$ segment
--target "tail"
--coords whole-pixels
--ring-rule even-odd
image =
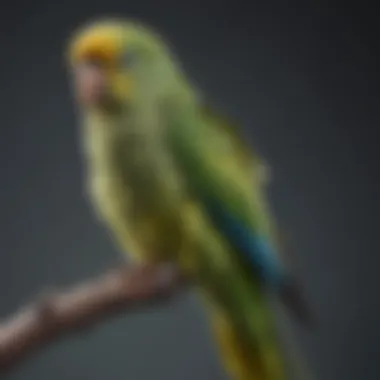
[[[265,364],[266,358],[262,357],[260,350],[252,346],[245,337],[227,316],[222,316],[215,312],[212,317],[212,321],[221,356],[227,371],[233,379],[240,380],[261,380],[274,379],[278,380],[286,379],[282,365],[272,367],[269,374]],[[274,375],[277,371],[277,376]]]
[[[293,354],[294,345],[291,338],[286,337],[288,347],[285,347],[279,333],[271,298],[259,278],[252,273],[251,267],[242,265],[238,257],[221,238],[219,234],[213,231],[204,220],[197,207],[188,207],[186,214],[191,238],[179,258],[180,265],[198,285],[202,296],[204,296],[224,365],[233,380],[311,380],[309,375],[302,369],[302,361],[298,354]],[[293,357],[286,356],[289,351]]]
[[[213,304],[208,306],[213,330],[219,350],[222,362],[228,374],[235,380],[313,380],[299,353],[288,329],[282,328],[280,334],[272,311],[269,305],[261,305],[256,315],[251,315],[251,319],[246,321],[247,324],[256,324],[254,340],[248,330],[250,329],[242,320],[239,324],[234,314],[217,307]]]
[[[228,314],[220,311],[211,310],[211,321],[222,361],[226,370],[234,380],[290,380],[285,364],[284,359],[277,343],[270,338],[270,340],[252,342],[248,335],[244,334],[244,328],[233,322],[232,318]]]

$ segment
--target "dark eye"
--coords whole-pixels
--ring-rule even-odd
[[[85,62],[87,66],[95,68],[103,68],[106,64],[105,60],[100,57],[95,57],[89,57]]]
[[[132,51],[133,50],[129,50],[124,54],[123,59],[123,63],[124,67],[129,69],[134,67],[137,61],[137,57],[136,52]]]

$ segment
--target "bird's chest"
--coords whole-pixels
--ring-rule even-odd
[[[180,228],[178,204],[175,200],[176,191],[169,173],[170,169],[167,163],[149,142],[137,136],[130,135],[127,139],[120,139],[110,144],[104,144],[93,149],[92,166],[90,180],[90,187],[93,199],[103,217],[116,233],[131,237],[138,246],[147,255],[156,255],[160,257],[172,254],[179,249],[180,239]]]

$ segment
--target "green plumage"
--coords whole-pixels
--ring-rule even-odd
[[[101,218],[112,232],[125,251],[140,260],[155,262],[174,260],[182,270],[192,277],[209,304],[213,322],[226,366],[235,378],[241,380],[289,380],[285,365],[284,353],[280,345],[267,295],[267,284],[253,261],[262,254],[263,245],[253,245],[259,242],[265,242],[273,246],[271,261],[286,272],[280,259],[276,254],[275,228],[265,197],[260,160],[243,141],[233,125],[210,108],[205,106],[186,78],[180,66],[161,39],[141,25],[129,22],[107,22],[90,26],[75,38],[72,47],[74,64],[85,63],[98,54],[104,64],[101,69],[108,80],[107,92],[113,107],[91,107],[82,109],[90,194]],[[248,233],[238,235],[242,228]]]

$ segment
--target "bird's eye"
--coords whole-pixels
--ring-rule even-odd
[[[99,57],[93,56],[95,57],[89,57],[86,61],[86,65],[90,67],[97,68],[102,68],[104,67],[106,63],[105,60],[100,57]]]
[[[123,59],[123,63],[124,67],[128,68],[133,68],[135,65],[137,61],[137,57],[134,51],[129,50],[124,54]]]

